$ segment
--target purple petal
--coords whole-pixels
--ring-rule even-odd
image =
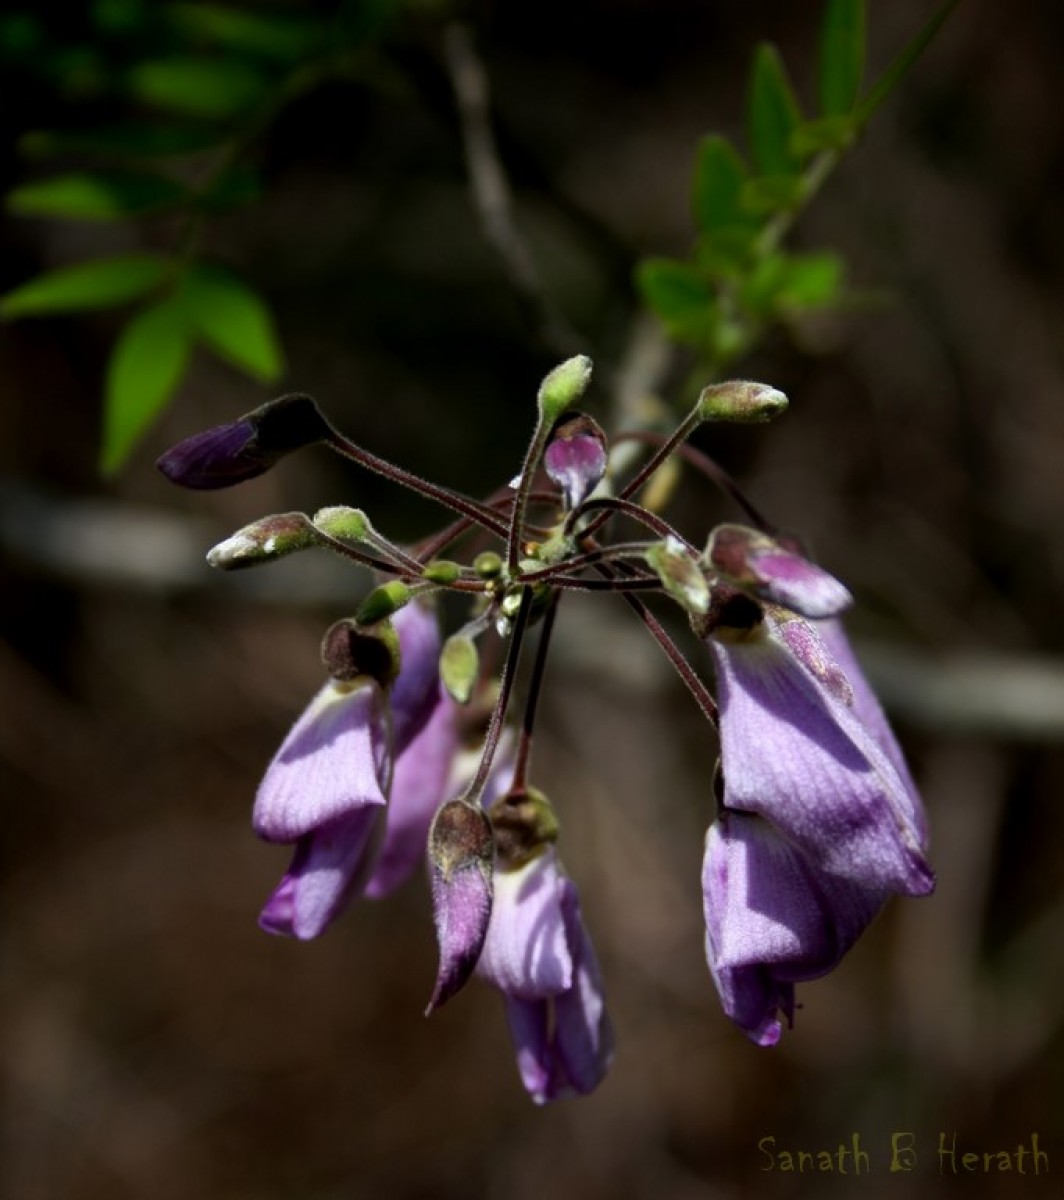
[[[306,939],[318,936],[343,910],[359,890],[372,856],[374,838],[382,811],[378,806],[366,806],[316,829],[299,840],[290,868],[262,911],[258,924],[268,932]]]
[[[546,1000],[522,1000],[506,996],[505,1001],[507,1019],[518,1069],[523,1085],[535,1103],[543,1104],[554,1098],[552,1083],[554,1072],[554,1062],[549,1033],[550,1008]]]
[[[266,772],[255,801],[252,824],[257,834],[270,842],[292,842],[320,826],[368,805],[383,807],[388,780],[388,743],[381,691],[375,683],[360,679],[353,688],[331,681],[324,686],[291,729]]]
[[[549,477],[562,491],[566,508],[576,508],[596,487],[604,475],[607,463],[605,436],[592,420],[580,413],[560,423],[544,453],[544,465]]]
[[[779,1013],[792,1022],[795,982],[815,978],[833,969],[881,908],[887,897],[886,891],[866,888],[815,870],[799,849],[788,843],[768,822],[750,814],[724,811],[707,834],[703,875],[707,959],[726,1014],[760,1045],[773,1045],[780,1037]]]
[[[490,822],[482,809],[466,801],[456,800],[444,805],[436,815],[430,833],[430,875],[435,923],[440,959],[437,979],[427,1012],[439,1007],[460,990],[471,976],[481,953],[491,917],[493,892],[493,840]]]
[[[439,661],[441,642],[438,620],[434,608],[414,599],[397,611],[391,619],[399,640],[400,652],[400,671],[390,691],[395,754],[401,754],[406,745],[433,713],[438,703]]]
[[[429,831],[434,815],[448,795],[448,785],[458,744],[456,719],[457,705],[438,684],[436,702],[427,720],[406,744],[396,758],[387,812],[387,822],[383,842],[365,892],[366,897],[380,898],[399,887],[424,862]]]
[[[852,596],[842,583],[821,568],[758,531],[737,525],[721,525],[712,532],[707,549],[707,558],[726,579],[763,600],[777,604],[810,618],[817,619],[836,616],[852,605]]]
[[[165,452],[156,462],[158,469],[175,484],[191,489],[208,490],[229,487],[260,475],[272,468],[286,454],[324,439],[330,432],[314,401],[307,395],[293,394],[283,396],[232,422],[194,434]]]
[[[927,817],[920,797],[904,756],[879,701],[860,667],[840,619],[820,622],[817,629],[828,650],[846,676],[852,689],[854,712],[896,770],[906,789],[912,814],[922,845],[926,848],[928,836]]]
[[[769,611],[762,625],[744,637],[726,642],[709,640],[718,673],[721,747],[726,807],[758,813],[774,823],[822,869],[865,886],[918,895],[932,891],[935,879],[924,859],[905,784],[847,702],[845,678],[809,625],[797,618],[783,622]]]
[[[562,905],[566,882],[559,873],[554,849],[548,849],[516,871],[495,871],[494,898],[490,923],[476,972],[508,995],[528,1000],[556,995],[571,987],[573,980],[573,963]]]

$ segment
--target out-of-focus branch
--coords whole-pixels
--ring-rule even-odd
[[[531,316],[544,343],[561,356],[568,357],[586,348],[585,343],[557,309],[545,291],[533,258],[514,221],[511,190],[500,161],[490,117],[490,96],[487,76],[467,28],[458,22],[447,26],[444,37],[444,55],[456,97],[471,187],[485,235],[498,254],[519,297]]]

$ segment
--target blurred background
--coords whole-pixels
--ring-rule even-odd
[[[694,234],[688,196],[695,145],[711,130],[741,139],[746,72],[756,42],[776,42],[803,97],[810,93],[821,4],[708,0],[580,0],[462,4],[339,5],[373,25],[353,60],[267,109],[246,149],[261,188],[255,202],[214,212],[194,230],[201,251],[254,285],[272,310],[285,364],[267,384],[197,349],[169,407],[106,480],[97,469],[107,360],[129,314],[121,308],[0,323],[1,702],[3,1111],[0,1191],[14,1200],[338,1200],[367,1197],[633,1197],[657,1200],[820,1193],[823,1179],[766,1170],[759,1139],[789,1150],[833,1150],[859,1132],[872,1173],[834,1182],[837,1195],[1020,1195],[1049,1183],[1011,1174],[939,1175],[939,1133],[980,1154],[1039,1143],[1064,1171],[1063,757],[1064,453],[1064,128],[1059,119],[1064,10],[1050,0],[963,2],[798,223],[793,245],[842,253],[857,302],[769,335],[732,370],[785,389],[793,407],[776,427],[698,434],[773,519],[802,532],[859,599],[850,627],[907,749],[930,811],[938,891],[926,901],[894,901],[832,977],[800,987],[796,1025],[771,1052],[753,1046],[723,1017],[704,962],[699,874],[715,746],[688,697],[620,601],[567,599],[546,684],[535,772],[563,819],[563,847],[602,961],[619,1047],[610,1077],[592,1098],[534,1109],[519,1084],[498,997],[480,984],[425,1021],[436,960],[424,881],[381,903],[362,902],[315,944],[297,944],[260,933],[255,918],[288,859],[250,834],[250,804],[264,764],[320,680],[319,636],[365,592],[362,575],[306,556],[242,577],[216,577],[202,560],[206,548],[261,514],[349,502],[395,539],[419,538],[440,524],[432,508],[315,450],[230,493],[182,494],[154,471],[153,459],[174,441],[290,390],[307,390],[361,444],[441,482],[480,495],[513,476],[525,447],[536,386],[570,335],[597,363],[590,408],[607,425],[646,393],[677,400],[692,360],[668,349],[632,283],[640,257],[687,254]],[[143,4],[1,5],[5,104],[0,112],[0,186],[9,191],[56,169],[26,153],[31,130],[95,128],[131,110],[113,81],[148,51]],[[477,213],[455,98],[455,36],[491,85],[491,119],[521,241],[563,331],[536,317]],[[188,231],[170,214],[114,223],[7,214],[0,217],[0,291],[80,259],[169,247]],[[924,0],[870,4],[870,73],[879,73],[933,11]],[[736,511],[692,475],[672,512],[694,541]],[[891,1133],[911,1131],[919,1159],[910,1174],[889,1173]],[[333,19],[333,4],[230,6]]]

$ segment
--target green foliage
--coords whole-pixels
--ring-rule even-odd
[[[216,213],[251,205],[262,195],[262,177],[252,157],[255,143],[286,102],[323,80],[361,69],[359,57],[372,39],[381,37],[405,0],[344,0],[332,14],[295,4],[157,2],[153,0],[93,0],[85,9],[82,41],[64,41],[33,11],[0,14],[0,62],[13,60],[67,97],[107,97],[108,123],[28,132],[19,148],[47,169],[50,159],[61,159],[63,171],[18,185],[4,198],[8,212],[33,218],[129,222],[164,215],[174,238],[170,253],[143,253],[74,263],[26,281],[0,299],[0,317],[11,319],[141,304],[120,332],[108,365],[101,456],[103,470],[114,472],[171,397],[197,344],[262,383],[277,380],[283,369],[283,353],[266,302],[251,285],[197,255],[203,225]]]
[[[862,98],[866,49],[866,0],[826,0],[820,35],[819,112],[805,118],[778,52],[770,45],[759,46],[752,61],[747,99],[747,136],[749,159],[719,134],[703,138],[696,155],[691,199],[697,234],[690,260],[649,259],[639,263],[635,280],[646,303],[662,321],[669,336],[700,351],[700,373],[719,371],[753,346],[773,324],[792,324],[810,310],[837,305],[845,299],[844,263],[831,253],[796,254],[782,246],[795,220],[854,142],[867,119],[916,61],[958,1],[948,0]]]
[[[0,299],[0,316],[7,318],[44,315],[114,307],[130,302],[161,286],[170,272],[170,263],[163,256],[152,254],[137,254],[89,261],[48,272],[28,281]]]
[[[184,199],[188,193],[183,186],[169,179],[144,172],[120,171],[102,172],[78,172],[56,176],[20,186],[8,193],[6,202],[8,210],[17,215],[87,220],[119,220],[162,210]]]
[[[123,464],[135,442],[162,410],[183,374],[192,351],[192,339],[184,306],[174,297],[141,310],[125,327],[112,353],[107,372],[101,469],[111,475]]]

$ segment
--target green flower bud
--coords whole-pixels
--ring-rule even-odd
[[[581,399],[589,384],[592,370],[592,361],[586,355],[577,355],[554,368],[544,379],[538,392],[538,405],[543,423],[548,427],[552,426],[565,411]]]
[[[224,570],[237,570],[259,565],[318,544],[317,532],[304,513],[295,512],[268,516],[246,526],[212,548],[207,555],[207,561],[213,567]]]
[[[397,580],[392,580],[374,589],[363,601],[356,612],[355,620],[360,624],[369,625],[388,617],[409,602],[413,594],[408,586]]]
[[[372,526],[365,514],[361,510],[343,506],[334,506],[320,509],[313,518],[313,525],[323,533],[331,537],[347,541],[357,542],[364,541],[372,531]]]
[[[475,643],[472,638],[462,633],[458,633],[448,638],[443,646],[439,662],[440,676],[445,688],[456,702],[463,705],[469,702],[479,669],[479,654]]]
[[[704,573],[697,560],[677,539],[670,536],[664,541],[653,545],[645,552],[645,561],[657,572],[667,593],[689,612],[698,615],[703,615],[708,611],[710,596],[709,589]]]
[[[705,422],[725,422],[747,424],[767,423],[784,412],[789,402],[785,394],[769,385],[751,381],[727,381],[708,386],[700,393],[698,405],[700,419]]]
[[[462,569],[459,564],[448,560],[441,560],[437,559],[425,565],[422,572],[423,579],[446,586],[456,581],[461,575]]]
[[[484,551],[476,556],[472,564],[475,572],[481,579],[493,579],[498,577],[502,572],[503,565],[501,557],[495,551]]]

